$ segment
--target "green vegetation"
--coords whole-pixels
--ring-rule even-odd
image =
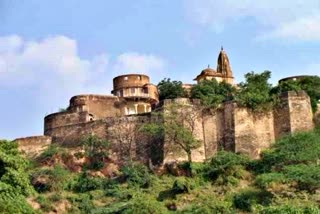
[[[30,206],[26,201],[26,197],[35,193],[30,183],[26,170],[28,166],[28,161],[24,160],[19,154],[16,143],[1,140],[0,143],[0,213],[35,213]]]
[[[311,104],[314,113],[317,109],[317,105],[320,99],[320,77],[318,76],[309,76],[301,79],[293,80],[286,81],[281,83],[276,87],[273,90],[274,93],[279,93],[289,91],[298,91],[303,90],[310,96]]]
[[[186,93],[182,87],[182,82],[180,81],[171,81],[169,77],[169,79],[165,78],[159,82],[157,86],[159,91],[159,98],[160,100],[169,99],[179,98],[182,97],[186,97]]]
[[[320,213],[319,199],[320,195],[320,130],[316,130],[284,137],[273,144],[271,148],[262,152],[261,159],[257,160],[249,160],[246,156],[220,150],[212,159],[202,163],[187,162],[178,164],[176,170],[180,171],[181,176],[170,175],[170,170],[162,171],[161,175],[155,174],[144,165],[133,162],[128,162],[120,169],[119,174],[109,177],[101,176],[101,168],[84,167],[77,172],[70,172],[61,158],[53,164],[49,157],[57,160],[59,151],[67,151],[59,147],[49,147],[36,161],[44,161],[52,165],[36,164],[31,165],[20,156],[15,143],[4,141],[0,141],[0,213],[46,213],[50,212],[67,213],[156,213],[162,214],[173,213],[184,214],[199,213],[259,213],[263,214],[276,213]],[[89,153],[94,151],[89,146],[101,146],[101,140],[92,136],[83,140],[85,153],[83,158],[91,163]],[[104,157],[96,159],[105,165],[107,154],[104,148],[96,154]],[[162,133],[159,129],[152,126],[146,129],[151,133]],[[30,200],[34,207],[39,207],[35,211],[31,206]]]
[[[223,82],[219,83],[214,79],[212,80],[204,80],[200,82],[200,83],[193,86],[191,90],[191,98],[200,99],[202,104],[207,107],[213,108],[217,108],[222,102],[233,100],[236,90],[233,86],[227,83]]]
[[[253,72],[245,74],[245,82],[241,83],[240,82],[239,88],[240,87],[236,95],[236,101],[241,105],[256,111],[260,111],[269,110],[273,105],[273,97],[271,94],[272,85],[268,83],[268,79],[269,80],[271,76],[271,72],[269,71],[265,71],[260,74],[257,74]]]
[[[85,156],[88,160],[88,164],[85,166],[89,169],[99,169],[103,167],[105,161],[108,156],[108,148],[109,142],[105,141],[106,140],[101,139],[94,135],[90,135],[83,139],[81,143],[83,147],[85,152]]]

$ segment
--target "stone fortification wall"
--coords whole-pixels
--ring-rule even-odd
[[[34,157],[36,156],[46,149],[52,142],[52,138],[49,136],[31,136],[33,137],[19,138],[14,140],[18,145],[19,151],[20,151],[24,154],[29,157]]]
[[[52,129],[54,129],[60,127],[64,127],[72,125],[85,123],[89,121],[90,121],[89,113],[87,112],[71,112],[67,111],[65,112],[60,112],[52,114],[49,115],[44,118],[44,134],[47,135],[47,132]]]
[[[153,160],[154,155],[150,154],[150,149],[157,145],[149,145],[150,141],[154,144],[159,143],[154,141],[143,134],[139,130],[142,124],[148,123],[153,120],[159,120],[156,118],[151,116],[151,114],[145,114],[147,115],[124,117],[108,118],[99,120],[59,127],[47,130],[46,135],[52,136],[52,142],[65,146],[69,146],[72,147],[80,145],[82,139],[88,135],[93,134],[110,142],[110,149],[109,153],[111,158],[119,163],[130,160],[137,160],[143,162],[148,162],[150,158],[154,162],[159,162],[159,160]],[[161,147],[157,147],[157,152],[161,153]],[[159,157],[159,154],[155,155]]]
[[[276,139],[286,134],[289,134],[294,132],[305,131],[310,130],[314,128],[313,119],[313,115],[309,96],[303,91],[298,92],[290,91],[291,92],[286,92],[282,94],[279,98],[280,98],[280,102],[278,106],[274,110],[274,130]]]
[[[192,157],[193,161],[203,161],[212,157],[219,149],[223,149],[234,152],[247,154],[252,158],[258,158],[261,150],[267,148],[279,137],[292,132],[309,130],[313,128],[313,116],[311,111],[310,98],[303,92],[289,92],[280,96],[280,104],[271,111],[263,113],[258,113],[239,106],[233,102],[224,103],[221,107],[215,110],[204,109],[200,104],[199,100],[191,100],[184,98],[163,101],[160,108],[163,112],[163,118],[156,118],[150,114],[121,117],[115,117],[92,121],[88,121],[81,123],[71,123],[60,127],[58,122],[54,123],[46,123],[52,125],[46,127],[45,135],[52,136],[53,142],[69,145],[77,145],[82,137],[92,133],[100,137],[107,139],[111,144],[110,154],[118,161],[137,160],[145,162],[151,159],[153,162],[162,161],[166,162],[186,160],[187,156],[181,148],[171,146],[167,136],[162,139],[151,139],[139,132],[139,127],[144,124],[154,121],[161,123],[166,123],[170,118],[165,116],[170,114],[170,105],[175,104],[185,106],[175,112],[180,120],[183,120],[186,127],[192,128],[193,134],[200,142],[200,146],[192,152]],[[186,120],[191,118],[192,124]],[[74,117],[84,118],[84,116],[76,116]],[[60,121],[68,120],[65,118]]]
[[[79,95],[72,97],[70,100],[70,104],[68,108],[68,111],[73,112],[82,112],[86,111],[90,114],[92,115],[93,119],[101,119],[109,117],[120,116],[120,111],[117,105],[119,101],[119,98],[115,96],[109,95],[110,96],[104,95]]]
[[[262,113],[254,112],[245,108],[238,107],[235,103],[234,116],[233,118],[234,122],[234,152],[239,153],[246,154],[250,157],[254,159],[259,157],[261,151],[269,147],[273,143],[275,139],[273,121],[273,115],[272,111]]]

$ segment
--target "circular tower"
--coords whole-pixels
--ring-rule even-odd
[[[113,79],[113,89],[111,93],[117,97],[121,98],[121,102],[120,106],[122,114],[126,115],[139,114],[144,113],[151,112],[151,107],[159,102],[159,98],[158,91],[156,86],[150,83],[150,79],[147,75],[139,74],[128,74],[124,75],[118,76]]]

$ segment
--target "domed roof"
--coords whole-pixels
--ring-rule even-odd
[[[206,67],[204,70],[203,69],[200,75],[206,75],[215,74],[216,72],[216,70],[211,68],[210,67],[209,65],[207,69]]]

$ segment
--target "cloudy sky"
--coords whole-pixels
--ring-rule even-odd
[[[116,0],[0,0],[0,138],[12,139],[25,136],[42,134],[44,116],[67,106],[70,97],[77,94],[87,93],[110,94],[113,76],[130,72],[149,74],[154,84],[165,77],[189,83],[204,68],[209,64],[215,68],[218,53],[222,44],[229,57],[236,81],[241,82],[245,73],[252,71],[260,72],[266,70],[272,71],[272,83],[283,77],[304,74],[320,75],[320,0],[167,0]]]

